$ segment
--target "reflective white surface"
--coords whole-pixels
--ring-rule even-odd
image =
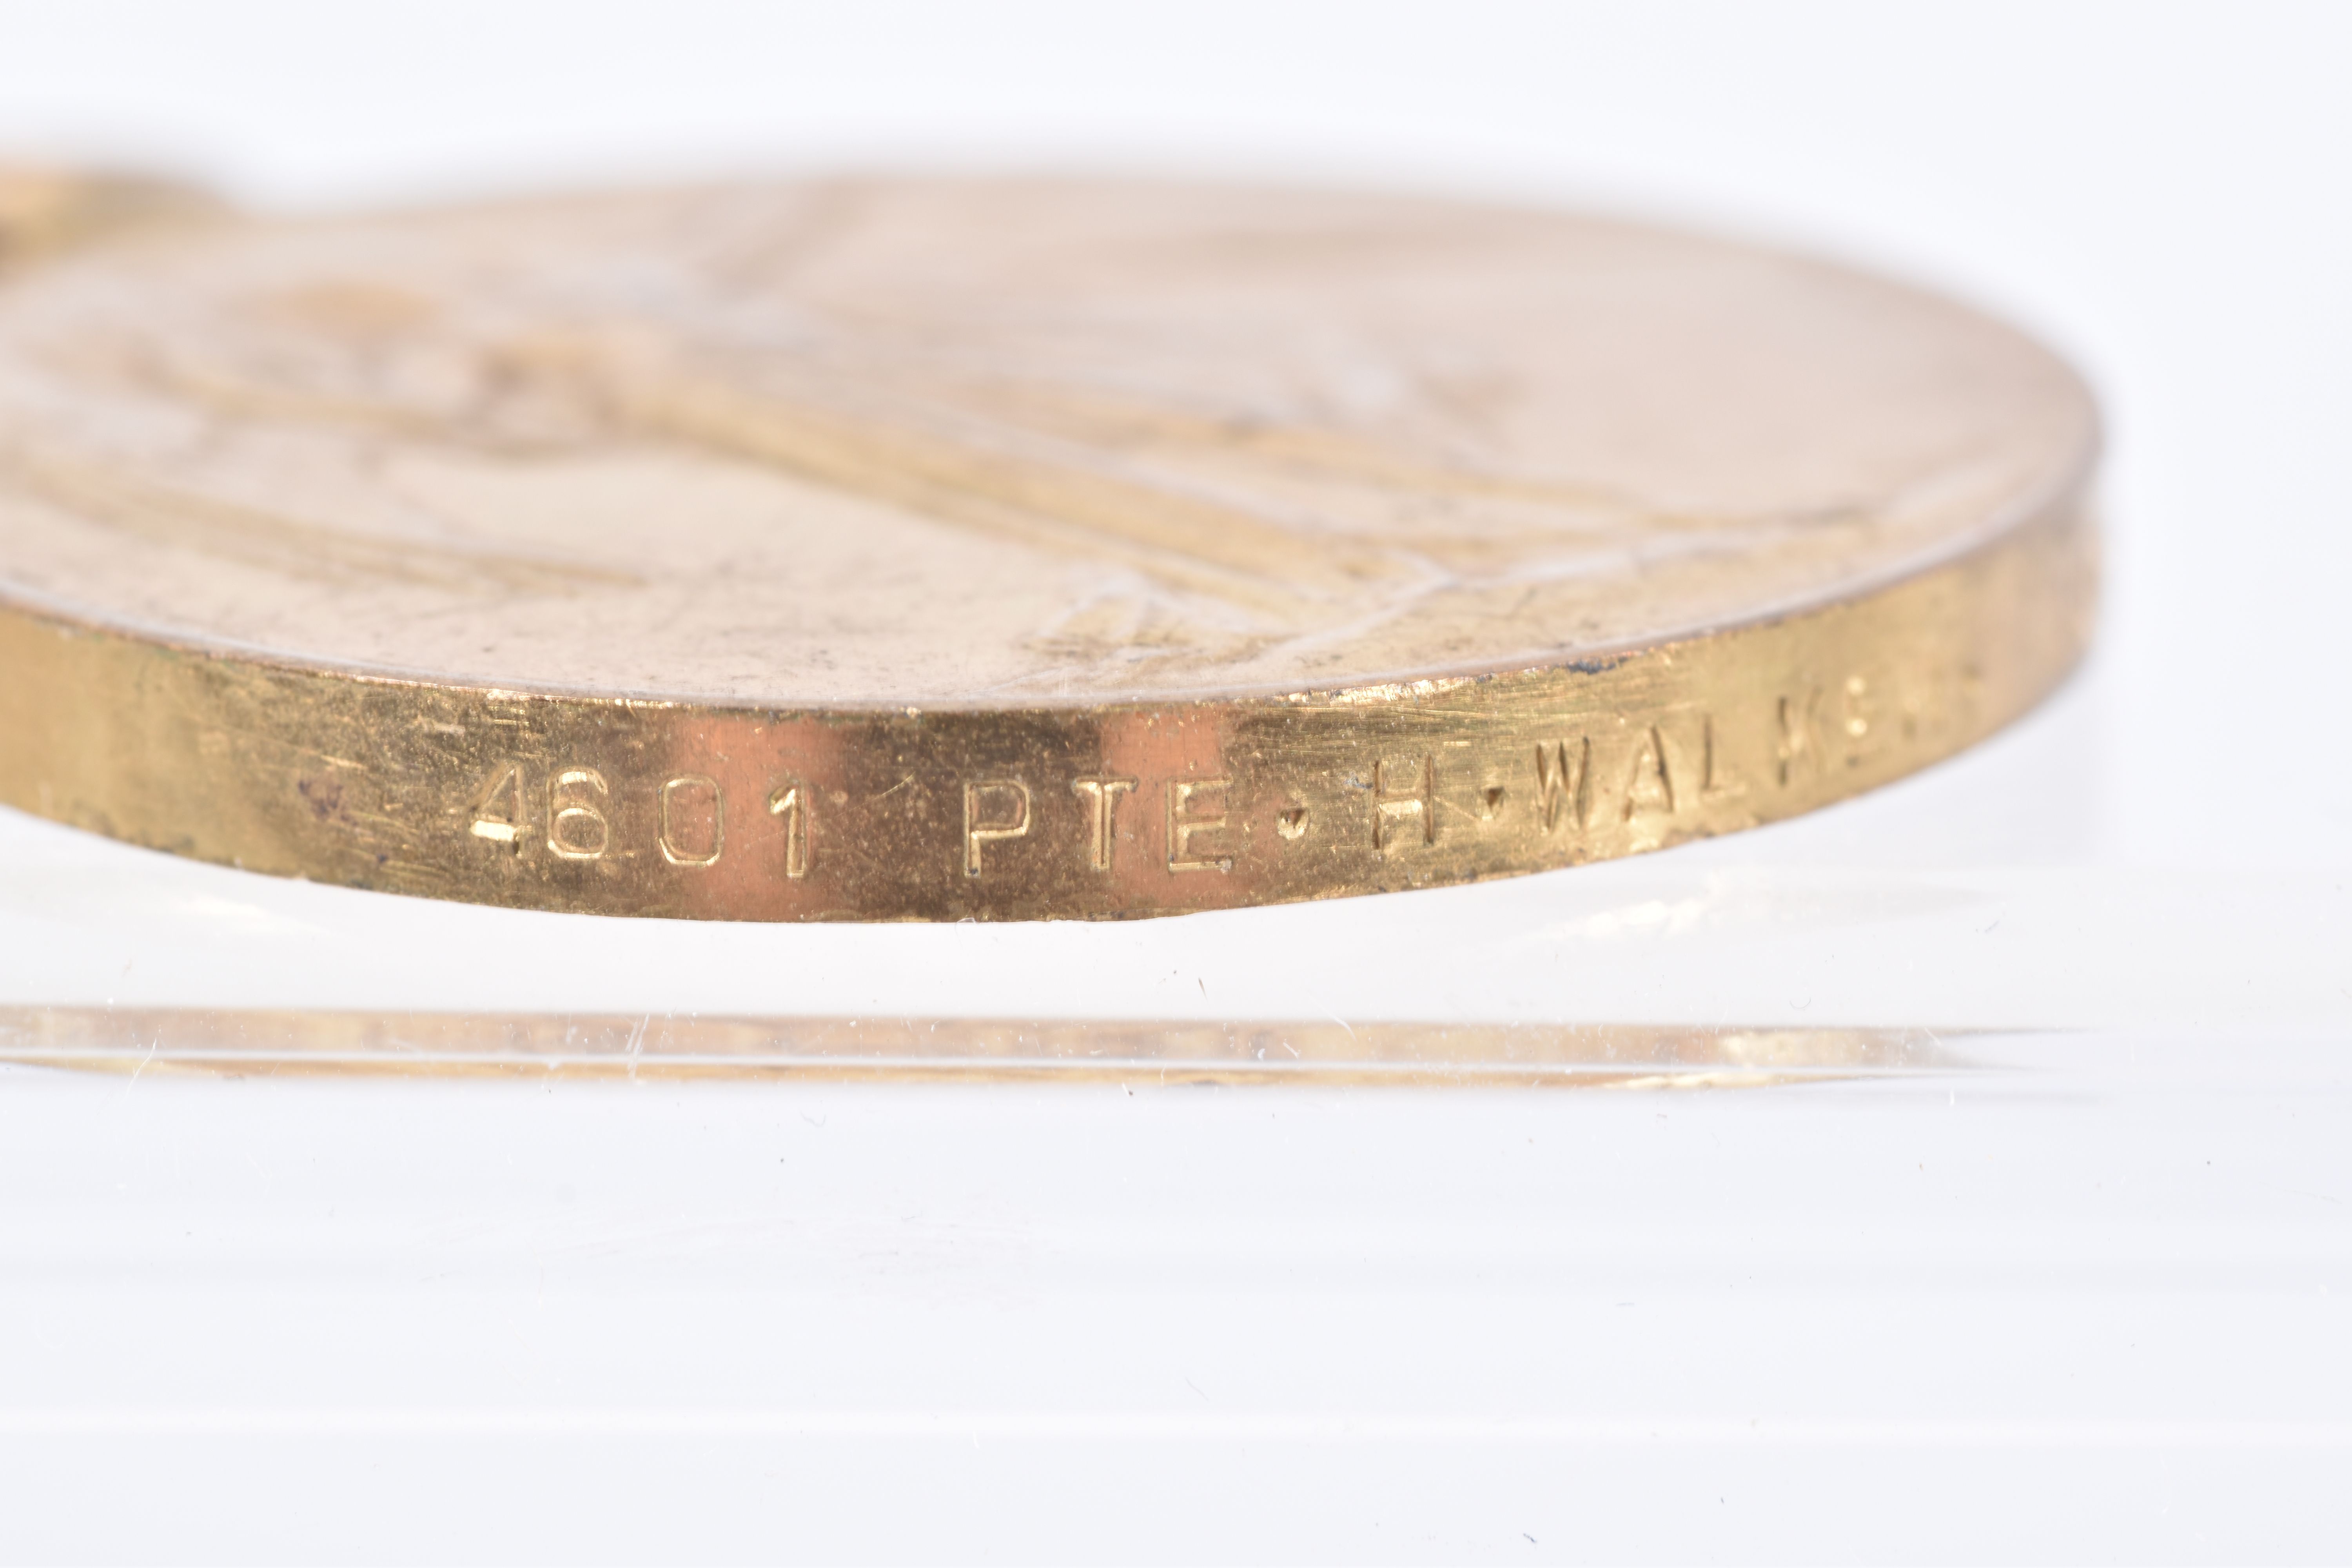
[[[2347,19],[2330,8],[1434,7],[0,6],[0,146],[175,156],[276,201],[356,200],[775,162],[1138,163],[1594,200],[1817,246],[1943,283],[2020,317],[2083,361],[2111,413],[2109,614],[2092,665],[2041,713],[1969,757],[1817,817],[1646,858],[1475,889],[1118,926],[793,930],[614,922],[437,906],[243,877],[0,816],[0,1003],[1154,1016],[1417,1017],[2077,1029],[1976,1047],[1989,1067],[1928,1079],[1715,1094],[1148,1091],[200,1080],[0,1072],[0,1555],[27,1559],[2307,1560],[2352,1556],[2352,209]]]
[[[2245,1561],[2339,1558],[2352,1543],[2340,1493],[2352,1457],[2352,1258],[2343,1043],[2135,1037],[1980,1042],[1975,1068],[1897,1081],[1723,1092],[999,1089],[81,1079],[0,1069],[0,1331],[12,1349],[0,1436],[11,1554],[31,1560],[1055,1561]]]

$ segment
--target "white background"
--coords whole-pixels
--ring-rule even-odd
[[[1449,1017],[2087,1029],[2014,1044],[1976,1076],[1713,1097],[656,1088],[0,1079],[0,1552],[38,1558],[2128,1559],[2342,1558],[2352,1551],[2341,1478],[2352,1470],[2352,12],[2316,7],[504,5],[0,5],[0,149],[177,167],[261,205],[352,204],[737,170],[887,165],[1126,168],[1352,182],[1599,205],[1822,248],[1934,281],[2019,318],[2085,367],[2111,416],[2107,617],[2091,666],[2038,715],[1968,757],[1818,817],[1640,860],[1475,889],[1111,927],[765,930],[462,910],[237,876],[0,816],[0,1002],[840,1014]]]

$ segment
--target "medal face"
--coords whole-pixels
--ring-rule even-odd
[[[2072,666],[2086,637],[2092,541],[2081,507],[2097,439],[2093,405],[2067,368],[2006,327],[1907,288],[1791,256],[1571,216],[1355,195],[1117,183],[846,181],[656,192],[327,221],[225,221],[69,251],[0,285],[0,634],[14,669],[0,795],[156,847],[321,879],[483,901],[617,912],[778,919],[1120,916],[1424,885],[1617,855],[1789,815],[1921,766],[2013,718]]]

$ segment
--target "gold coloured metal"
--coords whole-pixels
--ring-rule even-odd
[[[205,193],[182,184],[132,174],[95,174],[0,163],[0,273],[33,263],[62,250],[129,231],[219,219],[227,216],[226,207]]]
[[[2070,371],[2009,328],[1901,286],[1783,254],[1564,215],[1348,195],[1085,182],[846,180],[656,192],[379,216],[124,226],[0,281],[0,801],[153,847],[284,876],[524,908],[744,920],[1119,918],[1457,882],[1623,855],[1791,816],[1900,776],[1979,740],[2042,698],[2088,639],[2096,544],[2085,510],[2096,415]]]

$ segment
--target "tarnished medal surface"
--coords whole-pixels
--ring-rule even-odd
[[[1801,258],[1567,215],[1348,195],[1114,183],[852,180],[664,191],[354,218],[185,222],[63,248],[0,279],[0,799],[134,842],[260,870],[443,898],[575,910],[743,919],[1051,918],[1149,914],[1459,881],[1620,855],[1789,816],[1916,770],[2016,717],[2072,667],[2087,637],[2095,544],[2084,510],[2096,415],[2074,375],[2014,331],[1914,289]]]

